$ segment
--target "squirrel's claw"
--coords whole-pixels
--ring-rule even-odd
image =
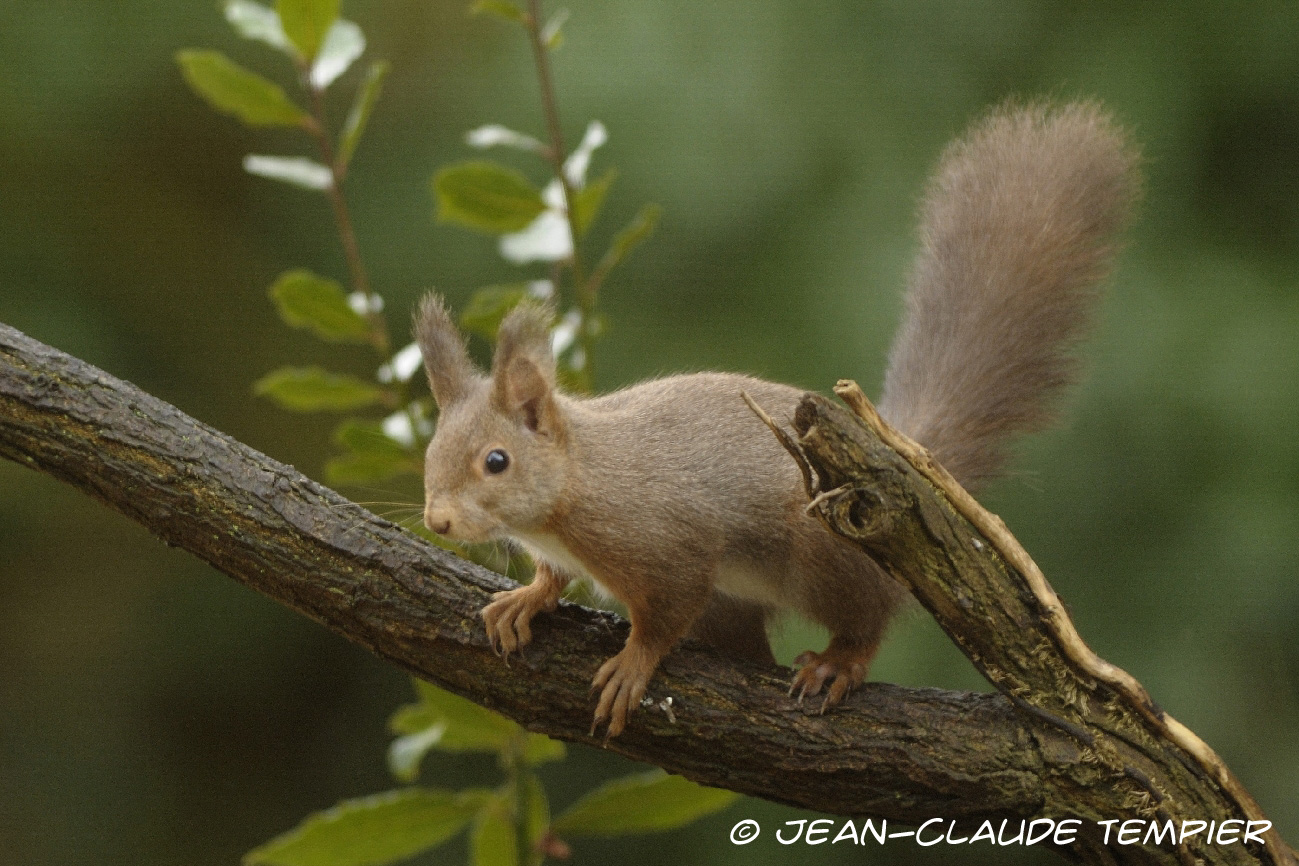
[[[507,591],[494,593],[492,602],[483,608],[479,615],[483,618],[489,642],[494,652],[508,663],[508,655],[530,643],[532,639],[530,621],[535,614],[544,610],[553,610],[556,604],[545,592],[534,589],[535,584]]]
[[[830,685],[820,710],[820,714],[824,714],[827,708],[839,704],[860,682],[865,676],[855,679],[849,676],[838,675]]]
[[[620,735],[625,729],[629,714],[640,704],[658,661],[637,644],[629,643],[622,651],[604,663],[593,679],[592,692],[599,689],[600,695],[590,733],[591,737],[602,723],[608,722],[605,740]]]
[[[817,696],[828,680],[830,685],[819,711],[823,715],[827,709],[838,704],[857,686],[865,679],[870,661],[874,654],[872,648],[845,647],[832,641],[831,646],[821,653],[806,651],[795,658],[795,665],[800,667],[794,678],[789,691],[790,696],[797,689],[799,693],[797,702],[801,705],[805,696]]]
[[[816,653],[804,652],[797,657],[794,663],[800,667],[792,682],[789,693],[792,697],[796,689],[798,693],[797,703],[801,705],[805,697],[814,696],[820,693],[826,679],[835,673],[835,669],[832,664],[822,663]]]

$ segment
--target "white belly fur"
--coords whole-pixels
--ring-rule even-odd
[[[534,534],[514,534],[514,538],[529,554],[535,562],[544,562],[566,576],[586,581],[605,599],[615,598],[604,586],[591,575],[589,571],[556,536],[543,533]]]
[[[770,575],[754,568],[751,564],[741,562],[729,561],[721,564],[718,571],[715,584],[717,590],[727,595],[758,603],[767,607],[781,607],[786,605],[787,601]]]
[[[753,568],[750,564],[732,561],[722,563],[716,576],[715,588],[722,593],[769,607],[783,607],[787,601],[769,575]],[[599,582],[571,551],[555,536],[543,533],[520,534],[512,536],[536,562],[544,562],[568,577],[586,581],[605,599],[614,599],[613,594]]]

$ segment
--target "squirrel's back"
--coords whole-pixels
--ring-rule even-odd
[[[904,320],[891,350],[880,409],[889,421],[931,450],[947,469],[968,486],[997,473],[1005,460],[1004,448],[1012,435],[1042,427],[1051,420],[1054,398],[1073,378],[1076,364],[1069,351],[1086,330],[1099,284],[1108,273],[1116,247],[1116,234],[1126,221],[1138,191],[1135,152],[1109,116],[1096,104],[1084,102],[1055,107],[1047,104],[1007,105],[993,111],[945,151],[921,205],[920,251],[909,282]]]
[[[781,418],[790,418],[804,392],[792,387],[737,374],[706,372],[652,379],[606,395],[589,398],[565,398],[564,405],[575,449],[581,449],[580,469],[602,488],[601,495],[620,494],[634,511],[648,507],[647,491],[662,487],[664,505],[675,517],[718,527],[751,520],[753,509],[781,513],[792,495],[802,496],[801,475],[778,441],[745,404],[740,394],[747,392],[770,412]]]

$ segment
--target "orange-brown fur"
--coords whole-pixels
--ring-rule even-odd
[[[529,551],[539,566],[533,584],[499,594],[483,611],[489,638],[507,654],[531,641],[530,619],[553,608],[570,577],[591,578],[626,605],[633,627],[625,648],[597,671],[595,725],[607,722],[609,735],[621,733],[663,656],[688,633],[736,656],[772,661],[763,625],[775,609],[793,609],[828,628],[832,639],[826,651],[803,653],[793,689],[813,696],[829,683],[823,710],[860,683],[905,592],[860,551],[836,538],[803,511],[806,499],[799,470],[739,396],[745,390],[774,417],[789,417],[801,391],[734,374],[707,373],[652,380],[608,395],[584,399],[558,391],[549,340],[550,310],[524,303],[503,321],[490,377],[476,371],[440,299],[430,295],[415,320],[441,419],[426,458],[426,524],[437,531],[468,541],[511,539]],[[1050,400],[1070,378],[1069,347],[1079,337],[1135,192],[1134,157],[1107,116],[1091,103],[1010,107],[991,113],[945,153],[922,207],[922,250],[909,286],[906,316],[890,358],[880,410],[895,424],[930,448],[957,478],[971,485],[998,472],[1008,437],[1049,421]],[[489,472],[487,454],[506,452],[508,468]]]

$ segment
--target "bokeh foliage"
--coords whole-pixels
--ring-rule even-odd
[[[897,316],[917,192],[942,145],[982,108],[1012,93],[1099,96],[1131,127],[1147,154],[1146,199],[1088,354],[1090,377],[1071,402],[1068,427],[1027,444],[1017,474],[986,496],[1039,561],[1099,653],[1136,674],[1163,705],[1220,751],[1293,842],[1299,832],[1299,364],[1299,21],[1285,5],[997,3],[591,2],[576,2],[555,62],[571,140],[596,116],[612,133],[605,155],[620,168],[607,224],[625,225],[643,200],[664,205],[658,231],[604,301],[611,329],[601,345],[598,389],[677,369],[740,369],[822,390],[846,374],[873,391]],[[405,676],[242,589],[52,480],[3,463],[0,485],[0,861],[28,863],[226,863],[313,811],[385,784],[386,715],[408,692]],[[185,45],[215,46],[250,67],[264,54],[231,35],[210,4],[56,1],[8,8],[0,39],[5,208],[0,209],[0,320],[108,369],[258,448],[320,476],[335,446],[312,419],[288,415],[249,395],[249,386],[273,366],[331,367],[341,352],[368,370],[372,349],[289,331],[267,311],[266,291],[278,275],[307,263],[319,274],[345,274],[324,201],[245,174],[245,153],[291,153],[293,130],[246,130],[193,99],[172,58]],[[463,310],[474,287],[519,279],[487,240],[433,220],[427,177],[435,166],[476,158],[462,131],[501,119],[540,133],[530,61],[507,31],[464,16],[464,2],[349,0],[347,16],[363,24],[373,53],[392,64],[348,180],[354,221],[394,324],[425,289],[438,286]],[[807,815],[748,801],[694,828],[637,845],[575,842],[578,858],[636,863],[783,862],[789,852],[769,840],[774,821]],[[873,675],[910,684],[981,688],[967,664],[920,614],[899,624]],[[598,781],[633,769],[601,752],[573,749],[561,775],[539,767],[559,811]],[[495,777],[492,760],[467,754],[445,766],[435,784],[459,790]],[[766,838],[738,852],[724,838],[739,817],[762,819]],[[869,852],[826,846],[797,852],[812,863],[861,862]],[[890,844],[876,862],[934,862],[952,855]],[[816,638],[792,626],[781,639],[785,659]],[[1015,852],[968,851],[971,860],[1018,862]],[[365,76],[358,66],[338,86],[351,95]],[[349,101],[326,106],[343,119]]]

